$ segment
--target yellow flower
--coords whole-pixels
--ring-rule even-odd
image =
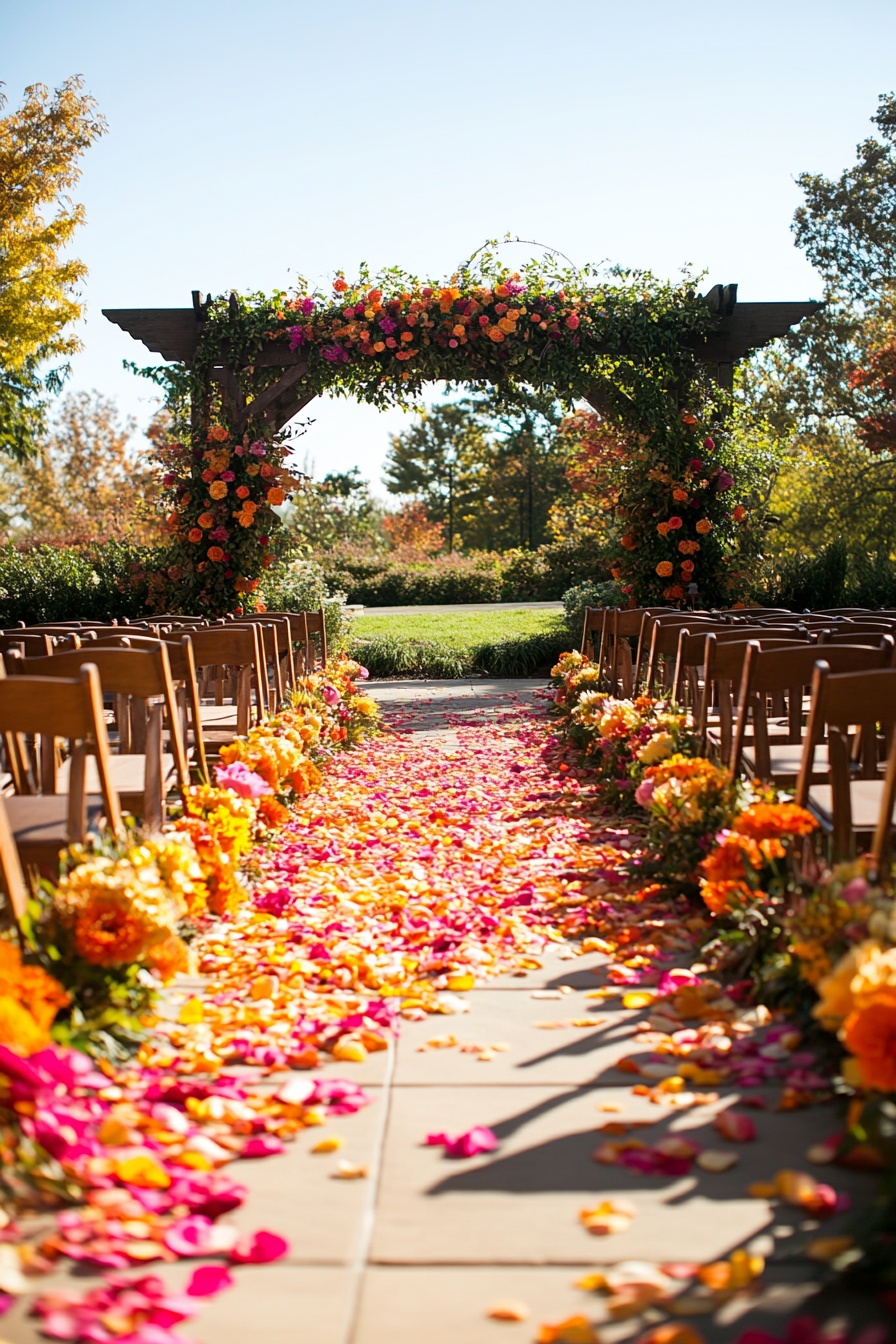
[[[896,987],[896,948],[884,948],[879,942],[867,941],[848,951],[818,985],[819,1001],[812,1013],[828,1029],[836,1029],[852,1012],[865,1006],[878,991]]]
[[[637,754],[637,759],[645,765],[652,765],[667,758],[671,752],[673,744],[673,739],[671,735],[665,732],[661,732],[654,735]]]

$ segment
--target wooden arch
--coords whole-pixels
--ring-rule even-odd
[[[211,376],[221,387],[234,432],[241,433],[251,419],[263,419],[277,432],[294,417],[318,394],[301,387],[308,365],[307,351],[289,351],[285,342],[271,340],[246,363],[231,364],[225,359],[212,367]],[[738,303],[736,284],[712,287],[705,299],[716,321],[716,329],[694,347],[697,355],[720,385],[731,388],[735,363],[753,351],[767,345],[825,305],[816,301]],[[194,291],[192,309],[102,309],[104,316],[167,361],[192,366],[207,310],[200,291]],[[258,370],[283,369],[279,378],[263,387],[256,375]],[[588,398],[599,413],[602,409],[599,392]]]

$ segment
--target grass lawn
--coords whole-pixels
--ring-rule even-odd
[[[459,648],[469,648],[508,637],[552,633],[562,628],[563,613],[559,611],[522,609],[441,614],[427,613],[386,616],[359,616],[352,624],[352,636],[357,639],[392,637],[410,640],[433,640]]]

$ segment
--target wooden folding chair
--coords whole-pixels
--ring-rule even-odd
[[[881,776],[880,754],[881,734],[887,756],[892,756],[896,706],[896,667],[851,673],[831,674],[828,664],[820,659],[816,664],[812,682],[811,707],[794,801],[812,811],[830,841],[833,861],[845,860],[853,853],[858,841],[875,836],[881,826],[891,766],[888,760],[886,777]],[[813,784],[816,765],[815,750],[827,733],[829,783]]]
[[[304,611],[298,614],[304,618],[305,623],[306,671],[310,673],[316,670],[322,670],[327,666],[328,656],[325,611],[323,607],[316,611]]]
[[[195,751],[195,764],[202,778],[208,779],[208,770],[200,709],[198,683],[191,639],[180,627],[179,638],[164,641],[167,652],[174,691],[179,714],[181,735],[189,766],[191,753]],[[154,647],[162,641],[151,636],[122,631],[115,635],[103,635],[97,641],[98,645],[141,649]]]
[[[726,632],[733,628],[727,623],[699,617],[695,620],[686,613],[679,619],[659,619],[651,622],[649,649],[644,679],[647,695],[653,695],[656,688],[671,692],[673,682],[672,677],[682,632],[692,633],[709,632],[719,630]]]
[[[281,657],[284,651],[280,643],[281,629],[265,616],[247,620],[243,618],[226,625],[230,629],[251,628],[255,630],[261,651],[264,682],[265,706],[268,713],[276,713],[284,701],[284,687]]]
[[[891,639],[883,648],[839,645],[824,648],[823,654],[819,646],[774,650],[751,644],[747,651],[738,698],[735,728],[729,767],[735,775],[741,770],[784,787],[794,784],[802,765],[804,736],[804,688],[812,682],[815,666],[821,656],[836,675],[892,667],[893,643]],[[769,705],[777,694],[784,694],[787,705],[786,723],[779,720],[771,732]],[[828,768],[827,752],[823,743],[818,742],[813,779],[826,777]],[[745,736],[749,720],[753,725],[753,743],[745,750]]]
[[[263,721],[267,713],[267,679],[260,637],[255,626],[238,626],[228,623],[204,628],[194,628],[190,633],[195,670],[200,686],[199,712],[206,752],[215,755],[219,747],[248,732],[252,725]],[[173,632],[162,636],[166,644],[181,644],[182,634]],[[225,703],[225,681],[228,671],[232,703]]]
[[[109,745],[103,713],[101,685],[97,669],[89,663],[80,667],[77,679],[22,676],[7,677],[0,671],[0,732],[4,735],[10,757],[26,760],[22,735],[38,736],[68,739],[70,752],[69,794],[57,794],[55,768],[45,772],[37,783],[32,771],[27,779],[16,779],[16,793],[5,798],[10,825],[23,867],[33,867],[48,877],[57,876],[59,853],[69,845],[86,841],[88,828],[95,829],[102,820],[120,838],[124,833],[118,795],[112,782]],[[94,757],[99,794],[88,794],[86,787],[87,760]],[[55,749],[41,754],[55,767]]]
[[[26,915],[29,892],[10,823],[5,799],[0,794],[0,886],[6,899],[5,908],[1,913],[6,922],[19,926]]]
[[[672,697],[676,704],[690,706],[696,717],[699,713],[702,693],[702,674],[705,668],[707,635],[713,633],[716,645],[727,643],[744,643],[751,639],[766,641],[769,637],[769,631],[763,627],[747,626],[714,627],[709,632],[698,627],[692,631],[688,626],[679,630],[675,665],[672,683]],[[798,644],[808,642],[808,634],[788,634],[785,626],[780,635],[775,634],[773,642],[785,645],[793,642]]]
[[[29,676],[71,676],[87,663],[97,668],[103,691],[116,697],[116,718],[118,726],[118,751],[110,754],[111,777],[123,810],[140,817],[148,828],[159,828],[164,818],[166,795],[176,786],[183,800],[190,781],[166,645],[160,641],[145,648],[98,646],[45,658],[17,659],[10,671]],[[94,793],[99,789],[94,763],[87,763],[87,790]],[[58,769],[57,780],[65,792],[72,763],[67,760]],[[167,719],[168,752],[163,751],[163,728]]]
[[[703,677],[703,685],[696,714],[697,732],[706,749],[726,762],[730,759],[735,719],[736,696],[741,683],[748,642],[758,642],[762,648],[776,648],[803,647],[815,641],[804,632],[793,635],[764,629],[758,639],[745,638],[741,629],[739,639],[719,640],[720,631],[709,632],[705,637]]]

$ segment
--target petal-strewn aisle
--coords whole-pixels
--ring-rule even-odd
[[[867,1198],[868,1177],[838,1171],[832,1182],[805,1155],[838,1125],[830,1105],[789,1111],[820,1082],[791,1028],[747,1009],[703,976],[676,974],[693,960],[689,908],[663,905],[628,880],[621,867],[637,854],[637,836],[594,811],[587,781],[553,755],[543,706],[528,686],[409,685],[373,688],[388,712],[389,734],[343,757],[271,848],[257,855],[256,900],[230,925],[218,925],[202,954],[203,981],[173,995],[171,1022],[144,1062],[199,1072],[218,1061],[295,1101],[320,1100],[320,1124],[300,1129],[282,1156],[228,1168],[250,1191],[244,1208],[230,1218],[242,1231],[267,1227],[288,1239],[290,1253],[275,1264],[235,1268],[236,1287],[212,1300],[185,1332],[205,1344],[263,1339],[266,1344],[488,1344],[499,1340],[633,1340],[675,1308],[698,1334],[667,1339],[728,1341],[755,1322],[779,1332],[812,1290],[812,1241],[840,1232],[850,1197]],[[11,1344],[33,1341],[35,1328],[16,1307],[0,1331]],[[806,1174],[779,1188],[769,1185],[781,1170]],[[163,1266],[165,1282],[181,1284],[183,1266]]]

